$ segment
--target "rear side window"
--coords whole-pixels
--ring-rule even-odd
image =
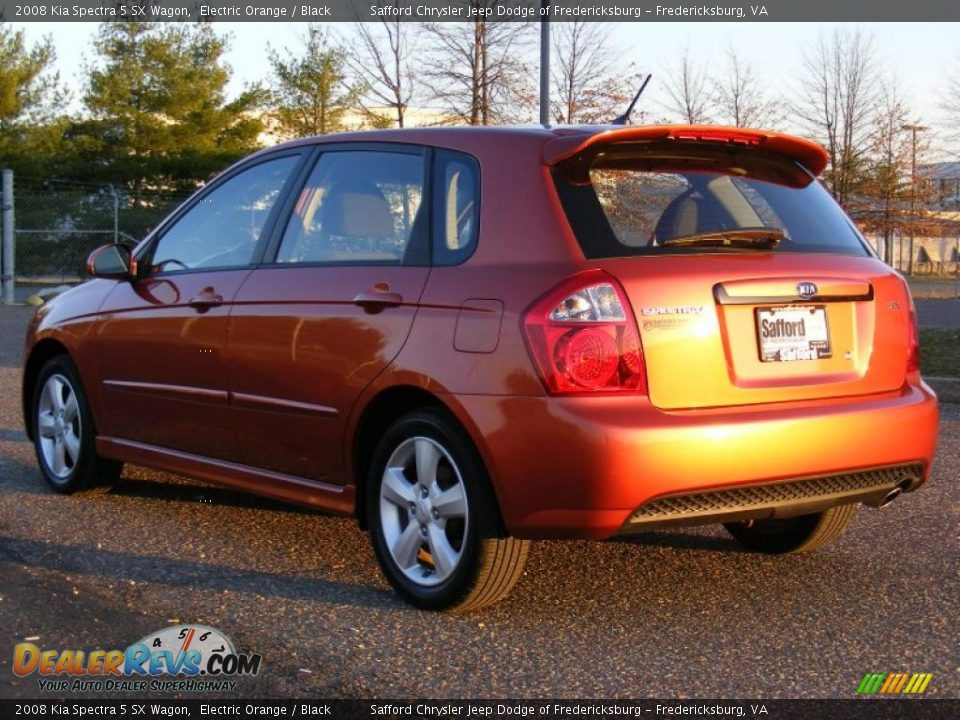
[[[748,229],[773,229],[781,239],[776,247],[762,249],[778,252],[868,255],[865,247],[843,212],[819,183],[788,160],[777,161],[768,156],[758,163],[744,157],[710,157],[708,150],[703,158],[618,157],[613,153],[597,159],[573,179],[562,168],[553,171],[558,191],[571,224],[587,258],[604,258],[669,253],[745,251],[743,245],[725,246],[711,234]]]
[[[424,198],[424,157],[420,154],[373,151],[337,151],[323,154],[317,162],[298,198],[281,243],[277,258],[278,263],[368,264],[396,265],[411,261],[411,253],[418,247],[417,238],[425,237],[427,220]]]
[[[433,265],[456,265],[468,259],[476,247],[479,221],[479,169],[476,160],[462,153],[441,150],[435,152],[434,175],[434,242]]]

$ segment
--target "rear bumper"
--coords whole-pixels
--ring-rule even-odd
[[[844,502],[877,502],[895,485],[913,491],[926,479],[934,454],[938,422],[937,400],[928,387],[907,385],[899,392],[872,397],[711,410],[662,412],[645,400],[627,397],[589,398],[458,396],[451,398],[487,462],[508,530],[519,537],[607,538],[619,532],[670,524],[713,522],[743,516],[744,508],[754,517],[794,514]],[[796,497],[775,492],[768,504],[758,495],[746,509],[731,501],[705,512],[697,505],[675,504],[667,515],[648,512],[672,497],[712,495],[721,490],[787,484],[892,469],[889,475],[870,475],[844,485],[829,484],[818,489],[806,483]]]

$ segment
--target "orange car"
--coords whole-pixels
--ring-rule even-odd
[[[124,461],[157,467],[280,499],[357,516],[369,531],[385,575],[402,596],[420,608],[474,608],[501,599],[520,578],[531,538],[599,538],[689,523],[723,523],[745,546],[768,553],[812,550],[838,537],[860,504],[880,506],[924,483],[932,463],[938,420],[936,398],[920,378],[915,314],[905,281],[881,261],[815,178],[828,162],[822,147],[777,133],[727,128],[671,126],[376,131],[302,140],[257,153],[208,184],[134,249],[109,245],[90,256],[92,280],[42,307],[29,330],[23,385],[25,419],[45,479],[61,493],[110,486]]]

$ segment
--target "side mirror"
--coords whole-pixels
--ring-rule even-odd
[[[132,257],[130,248],[123,244],[108,244],[98,248],[89,255],[86,265],[88,274],[96,278],[129,279],[135,277],[135,261]]]

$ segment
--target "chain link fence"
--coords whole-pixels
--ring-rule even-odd
[[[71,283],[85,279],[85,260],[93,249],[108,242],[125,242],[135,244],[187,198],[187,193],[146,192],[135,198],[124,190],[107,185],[75,182],[51,182],[43,179],[18,176],[14,178],[14,257],[15,279],[17,283]],[[899,270],[911,269],[916,276],[960,278],[960,212],[936,212],[936,221],[917,233],[912,244],[904,228],[895,229],[890,238],[891,264]],[[883,257],[885,242],[877,233],[867,230],[867,238]]]
[[[50,184],[28,178],[15,178],[14,202],[15,274],[17,282],[73,282],[85,278],[85,260],[92,250],[105,243],[120,242],[135,244],[183,201],[188,195],[181,193],[145,193],[136,199],[124,191],[110,186],[75,183]]]
[[[913,262],[910,261],[910,239],[907,233],[893,232],[888,241],[876,234],[867,233],[865,237],[881,258],[886,257],[886,245],[889,241],[889,254],[891,267],[905,273],[909,271],[912,276],[920,276],[934,278],[952,278],[960,274],[960,223],[957,223],[952,235],[947,233],[937,236],[928,235],[915,237],[913,243]]]

